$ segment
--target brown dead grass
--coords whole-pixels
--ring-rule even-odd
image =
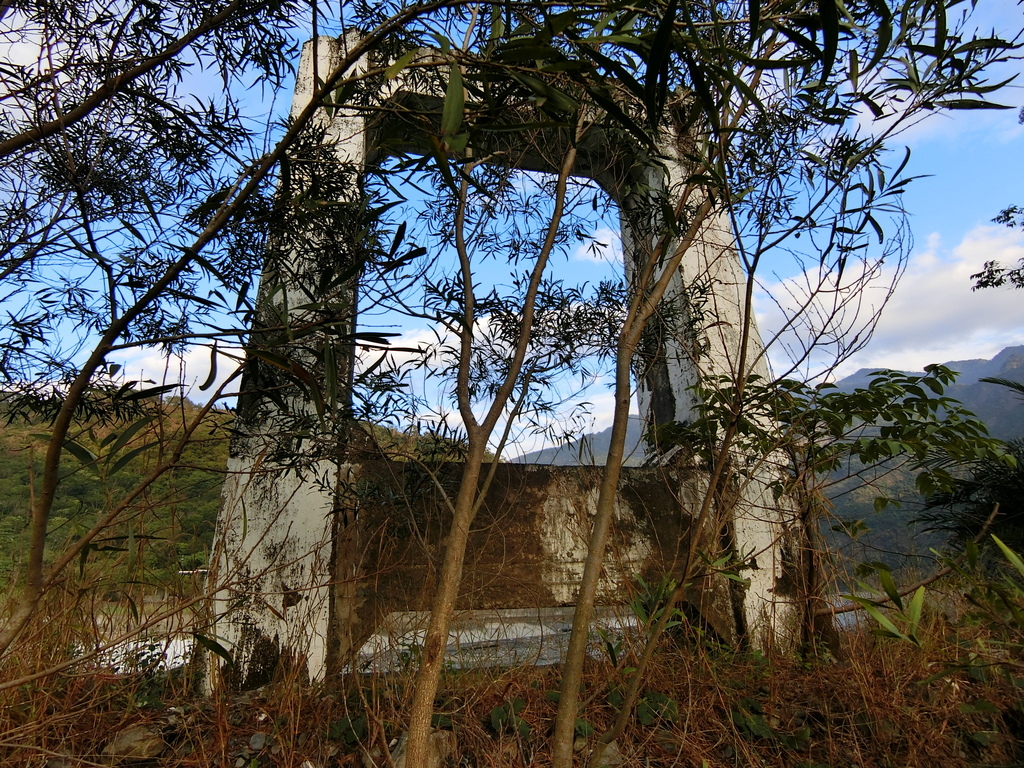
[[[925,648],[874,637],[864,630],[844,634],[836,652],[806,659],[772,658],[680,641],[665,641],[649,674],[647,690],[669,697],[679,707],[676,721],[635,718],[618,744],[628,766],[722,768],[726,766],[904,768],[1023,765],[1024,758],[1024,712],[1020,682],[1000,667],[961,670],[927,681],[961,655],[970,633],[937,620],[925,631]],[[160,673],[114,674],[97,662],[90,662],[0,693],[0,765],[68,767],[108,763],[102,749],[118,731],[142,722],[163,735],[168,747],[152,765],[189,767],[228,766],[360,766],[364,750],[379,756],[400,735],[409,700],[411,676],[348,677],[328,686],[309,686],[285,679],[255,693],[198,697],[186,670],[171,676]],[[437,705],[441,726],[453,732],[456,753],[449,765],[506,768],[550,765],[549,740],[557,705],[558,670],[552,667],[446,673]],[[92,629],[82,614],[77,621],[54,622],[45,643],[42,629],[0,671],[0,683],[55,661]],[[609,690],[626,678],[607,661],[594,659],[587,666],[583,699],[589,701],[583,717],[598,733],[610,726],[616,713],[608,698]],[[495,708],[517,700],[529,733],[492,729],[491,714]],[[344,718],[364,721],[357,739]],[[749,718],[755,709],[763,727],[750,727]],[[267,734],[262,748],[252,738],[257,733]],[[581,739],[580,765],[589,745]]]

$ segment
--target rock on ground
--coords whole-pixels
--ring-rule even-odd
[[[148,759],[159,757],[166,748],[166,744],[161,734],[149,726],[140,724],[129,727],[118,732],[110,742],[104,747],[103,752],[105,756],[122,759]]]

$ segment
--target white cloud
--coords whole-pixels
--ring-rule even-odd
[[[32,24],[21,11],[8,9],[0,26],[0,59],[10,65],[35,68],[40,71],[45,65],[43,28]]]
[[[622,246],[620,233],[608,227],[602,226],[597,228],[591,239],[580,243],[571,255],[571,260],[616,265],[621,265],[623,261]]]
[[[188,348],[183,354],[167,356],[159,347],[142,347],[110,355],[109,362],[123,366],[117,375],[129,381],[153,382],[157,385],[172,384],[182,384],[181,394],[196,402],[206,402],[237,369],[243,352],[237,348],[219,347],[215,362],[216,369],[212,384],[204,390],[199,390],[209,377],[213,360],[210,349],[202,346]],[[237,381],[227,386],[225,394],[237,393]],[[233,405],[233,397],[219,400],[221,405]]]
[[[925,251],[912,255],[907,271],[886,308],[870,345],[844,368],[879,366],[918,370],[927,364],[960,359],[989,358],[1006,346],[1024,343],[1024,303],[1020,294],[1008,288],[973,291],[971,275],[978,272],[986,261],[994,260],[1012,266],[1024,257],[1024,234],[1004,227],[983,226],[972,229],[950,253],[944,252],[937,237],[931,238]]]
[[[1024,233],[997,226],[981,226],[972,230],[951,250],[944,247],[937,235],[930,237],[925,248],[911,254],[905,272],[884,309],[870,342],[837,369],[836,375],[841,377],[863,367],[887,367],[919,371],[927,364],[974,358],[990,358],[1004,347],[1024,343],[1024,303],[1020,294],[1011,289],[990,289],[972,292],[973,281],[970,276],[980,270],[984,262],[993,260],[1013,266],[1024,256]],[[893,266],[882,267],[861,303],[849,308],[848,324],[862,323],[881,303],[894,276]],[[758,320],[766,340],[781,327],[783,313],[762,295],[758,303]],[[765,287],[774,296],[784,295],[784,290],[811,278],[805,275]],[[777,349],[769,353],[779,369],[783,363],[781,350]],[[782,303],[789,309],[793,304],[792,300]]]

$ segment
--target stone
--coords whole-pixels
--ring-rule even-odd
[[[656,731],[653,738],[660,748],[671,754],[676,753],[680,750],[681,746],[680,738],[677,734],[670,730],[662,728]]]
[[[425,764],[414,768],[443,768],[452,752],[452,734],[447,731],[435,730],[429,735],[427,760]],[[406,768],[406,754],[407,734],[403,734],[392,753],[393,768]]]
[[[596,747],[594,756],[591,761],[592,768],[615,768],[625,764],[625,759],[618,746],[617,741],[613,740],[604,747],[599,755]]]
[[[139,724],[124,729],[117,733],[114,737],[104,748],[102,754],[108,757],[124,760],[145,760],[159,757],[165,750],[167,745],[161,734],[146,724]]]
[[[261,751],[266,746],[268,739],[268,734],[261,732],[257,732],[252,734],[249,740],[249,750],[256,752]]]

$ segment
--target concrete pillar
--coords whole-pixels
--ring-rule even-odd
[[[700,414],[700,399],[693,389],[698,383],[713,390],[721,376],[730,385],[753,376],[768,382],[769,372],[754,318],[748,318],[746,355],[741,367],[745,312],[753,312],[746,299],[746,275],[737,251],[730,222],[723,212],[715,212],[702,226],[694,243],[687,249],[644,336],[634,364],[640,412],[648,428],[651,461],[693,461],[687,446],[672,445],[673,427],[690,425]],[[802,553],[795,508],[789,496],[777,497],[773,489],[781,478],[779,465],[760,451],[748,457],[741,448],[731,448],[728,471],[705,536],[746,564],[740,574],[749,584],[742,588],[735,582],[726,585],[733,601],[738,628],[756,647],[767,648],[797,640],[799,614],[792,574]],[[659,150],[658,162],[638,165],[620,202],[624,256],[628,284],[635,290],[639,268],[650,259],[661,234],[667,230],[663,217],[677,205],[690,173],[678,149],[686,139],[667,131]],[[706,487],[708,475],[699,472],[690,482]],[[672,254],[674,242],[662,250],[665,260]],[[688,224],[683,213],[681,230]]]
[[[348,213],[349,234],[345,232],[345,216],[319,227],[316,215],[304,229],[300,223],[303,199],[316,173],[336,173],[342,181],[331,202],[359,204],[365,152],[363,118],[321,110],[310,127],[311,141],[300,142],[289,163],[291,206],[299,212],[271,243],[261,281],[248,364],[243,377],[217,533],[211,584],[220,585],[215,601],[217,639],[235,656],[234,683],[249,688],[266,682],[283,661],[293,665],[299,675],[320,676],[325,670],[338,490],[345,472],[344,447],[354,355],[350,333],[354,331],[358,266],[357,215]],[[339,66],[347,40],[321,37],[304,45],[292,108],[293,118],[311,102],[317,82]]]

